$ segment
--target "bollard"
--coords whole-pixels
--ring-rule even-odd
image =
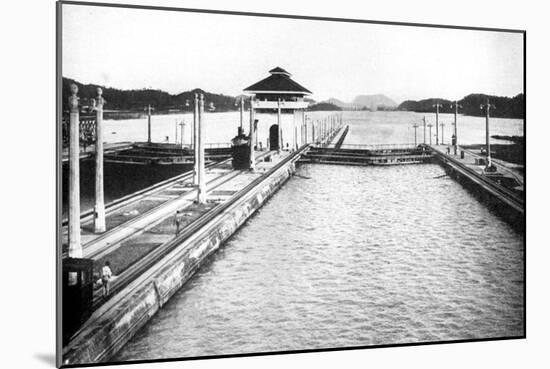
[[[72,258],[82,258],[80,226],[80,201],[79,178],[79,104],[77,95],[78,91],[76,84],[71,84],[71,91],[72,95],[69,97],[70,117],[70,132],[69,155],[69,244],[68,255]]]
[[[105,232],[106,228],[105,219],[104,190],[104,162],[103,158],[104,154],[103,133],[103,106],[105,102],[104,98],[102,96],[102,89],[97,87],[97,99],[95,103],[96,107],[96,141],[95,145],[96,151],[95,189],[95,206],[94,229],[96,233],[100,233]]]

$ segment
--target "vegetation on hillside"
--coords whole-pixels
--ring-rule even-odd
[[[487,102],[487,98],[496,107],[491,110],[491,116],[495,117],[523,119],[525,115],[525,102],[523,94],[519,94],[513,98],[487,95],[483,94],[470,94],[459,101],[458,104],[463,106],[459,109],[459,113],[472,116],[482,116],[486,113],[479,107]],[[453,113],[455,109],[450,106],[454,103],[444,99],[432,98],[418,101],[409,100],[405,101],[398,106],[398,110],[420,112],[435,112],[434,104],[438,103],[443,105],[439,108],[441,113]]]
[[[72,79],[67,78],[63,78],[62,84],[63,104],[63,111],[68,111],[68,98],[70,95],[70,85],[74,83],[79,87],[80,107],[85,110],[92,105],[91,99],[97,96],[96,89],[100,86],[103,90],[103,96],[107,102],[105,110],[133,111],[144,111],[149,103],[157,111],[167,111],[171,110],[190,111],[193,109],[193,104],[194,94],[200,92],[204,93],[205,105],[205,110],[209,110],[211,102],[216,111],[229,111],[238,109],[237,99],[235,97],[211,93],[202,90],[198,88],[175,95],[170,94],[164,91],[152,89],[130,90],[124,90],[92,84],[83,84]]]
[[[339,107],[331,103],[323,102],[319,102],[321,103],[314,104],[309,106],[307,110],[310,111],[339,111],[343,110]]]

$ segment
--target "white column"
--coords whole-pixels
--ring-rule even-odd
[[[200,95],[198,121],[199,121],[198,128],[198,145],[199,157],[198,164],[199,162],[198,175],[198,203],[202,204],[206,204],[206,194],[207,196],[206,187],[205,164],[205,154],[204,150],[205,136],[205,123],[203,119],[204,117],[204,97],[202,93]]]
[[[103,157],[104,153],[103,134],[103,106],[105,102],[102,96],[102,89],[97,87],[96,116],[96,141],[95,145],[96,151],[95,189],[94,229],[96,233],[100,233],[105,232],[106,228],[105,219],[104,190],[104,162]]]
[[[72,95],[69,97],[70,117],[70,123],[69,132],[70,136],[69,149],[69,235],[69,243],[68,256],[72,258],[82,258],[82,253],[80,227],[80,202],[79,179],[79,156],[80,152],[79,145],[79,106],[77,94],[78,90],[77,84],[71,84],[71,91]]]

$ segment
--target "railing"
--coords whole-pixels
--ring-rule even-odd
[[[231,148],[231,143],[223,142],[225,143],[207,143],[203,146],[205,146],[205,149],[222,148]]]
[[[382,150],[403,149],[413,149],[419,146],[412,144],[406,143],[408,144],[342,144],[340,149],[351,149],[376,150]]]
[[[87,147],[95,143],[96,135],[96,116],[79,116],[79,129],[80,145],[85,152]],[[63,117],[62,122],[62,143],[63,147],[69,147],[69,117]]]

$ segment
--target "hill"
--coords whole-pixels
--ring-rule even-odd
[[[373,95],[359,95],[354,98],[352,102],[348,103],[343,101],[336,98],[331,98],[323,102],[327,103],[332,104],[339,107],[344,110],[377,110],[379,109],[390,110],[396,107],[397,105],[393,100],[386,96],[381,94],[375,94]]]
[[[354,98],[352,104],[361,108],[365,107],[371,110],[376,110],[381,107],[386,108],[392,108],[398,106],[393,100],[386,96],[381,94],[375,94],[373,95],[359,95]]]
[[[309,106],[307,110],[310,111],[340,111],[343,109],[338,106],[334,104],[326,102],[322,102],[314,104],[313,104]]]
[[[175,95],[173,95],[161,90],[150,89],[130,90],[124,90],[93,84],[83,84],[72,79],[63,77],[62,81],[63,111],[68,111],[68,98],[70,95],[70,86],[73,82],[79,87],[80,106],[85,110],[92,105],[91,99],[97,97],[96,88],[100,86],[103,90],[103,95],[107,102],[105,110],[133,111],[143,111],[146,106],[150,104],[158,111],[178,110],[189,111],[193,109],[194,92],[203,92],[205,99],[205,109],[207,109],[212,102],[216,111],[229,111],[238,109],[237,100],[235,97],[207,92],[198,88]]]
[[[463,107],[459,109],[459,113],[472,116],[483,116],[485,111],[480,108],[481,105],[486,103],[488,97],[490,102],[496,106],[491,111],[491,116],[496,117],[523,119],[525,115],[524,107],[525,101],[523,94],[519,94],[514,97],[504,97],[481,94],[471,94],[466,96],[458,102]],[[405,101],[398,106],[397,110],[420,112],[435,112],[434,104],[438,102],[443,105],[439,111],[443,113],[453,113],[454,109],[451,106],[452,102],[445,99],[432,98],[418,101],[410,100]]]

